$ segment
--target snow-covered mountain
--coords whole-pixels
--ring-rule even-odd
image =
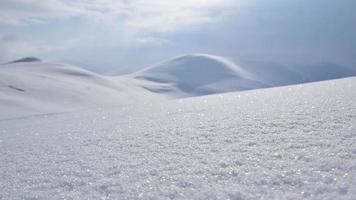
[[[226,58],[204,54],[192,54],[188,55],[180,56],[145,69],[131,75],[133,78],[147,81],[140,85],[151,91],[173,97],[180,97],[197,96],[218,93],[237,91],[266,87],[269,86],[257,80],[254,75],[241,68]]]
[[[356,75],[356,71],[341,66],[330,64],[307,65],[291,68],[277,65],[262,63],[245,63],[238,65],[227,59],[222,57],[204,54],[189,54],[171,59],[129,75],[121,76],[103,76],[74,66],[58,63],[44,62],[34,57],[23,58],[0,66],[0,118],[8,118],[34,114],[62,112],[91,107],[118,106],[140,102],[150,102],[156,99],[170,99],[199,96],[203,95],[239,91],[325,80]]]
[[[294,84],[298,84],[302,83],[319,81],[356,76],[356,69],[332,63],[316,63],[293,65],[289,66],[266,62],[249,61],[240,63],[240,66],[250,73],[257,77],[260,81],[272,86],[280,86]]]
[[[285,66],[272,63],[254,62],[247,62],[237,65],[226,58],[205,54],[189,54],[174,58],[135,73],[130,76],[137,80],[145,80],[137,84],[152,92],[165,95],[171,98],[178,98],[228,92],[280,86],[327,80],[352,76],[356,76],[356,70],[342,66],[330,63],[319,63],[306,65],[292,66]]]
[[[77,67],[59,63],[42,62],[38,59],[28,59],[26,58],[0,66],[0,103],[1,107],[0,118],[8,118],[38,113],[64,112],[69,110],[85,108],[94,106],[97,107],[123,105],[134,102],[139,99],[134,97],[137,92],[140,98],[149,98],[144,96],[149,93],[124,81],[111,79],[113,78],[99,75]]]
[[[41,62],[41,59],[40,59],[36,57],[24,57],[26,58],[22,58],[14,61],[12,61],[7,64],[16,63],[20,63],[35,62]]]

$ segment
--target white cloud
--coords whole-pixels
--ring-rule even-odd
[[[8,61],[10,60],[17,59],[20,57],[25,57],[31,55],[36,55],[45,53],[54,50],[53,47],[41,43],[37,43],[31,42],[25,39],[13,34],[7,34],[5,35],[0,35],[0,60],[3,61]]]
[[[99,1],[95,0],[2,0],[0,3],[0,24],[22,25],[26,25],[34,23],[45,23],[52,19],[64,18],[68,18],[76,16],[83,16],[90,19],[100,19],[103,21],[110,21],[111,25],[118,24],[125,24],[128,28],[137,29],[148,29],[151,31],[167,31],[176,30],[187,26],[216,21],[221,16],[234,5],[236,5],[236,1],[230,0],[182,0],[178,1],[156,0],[103,0]]]
[[[29,55],[40,56],[52,55],[56,52],[55,58],[61,52],[67,51],[81,53],[83,47],[98,49],[114,49],[122,52],[137,48],[148,47],[162,47],[172,45],[174,40],[168,36],[162,36],[161,32],[181,30],[189,29],[190,27],[218,21],[223,17],[225,13],[230,11],[242,2],[247,0],[182,0],[178,1],[168,0],[54,0],[0,0],[0,60],[7,60]],[[16,33],[17,35],[26,36],[27,39],[19,38],[12,41],[5,41],[3,37],[7,33]],[[38,33],[37,26],[30,27],[32,24],[43,24],[43,37],[34,37],[33,32]],[[59,19],[65,19],[69,26],[62,22],[60,26],[56,26]],[[77,29],[73,30],[73,24],[77,24],[79,22]],[[23,33],[17,32],[24,29]],[[26,28],[17,26],[27,26]],[[59,32],[63,34],[56,34]]]
[[[63,1],[57,0],[1,0],[0,5],[0,24],[17,25],[26,25],[36,23],[43,23],[51,19],[66,18],[74,16],[82,15],[86,12],[79,8],[73,7]]]
[[[126,23],[129,27],[148,30],[151,31],[172,31],[184,28],[188,26],[212,22],[216,21],[222,16],[224,12],[230,9],[237,1],[227,0],[194,0],[196,1],[188,0],[173,1],[157,0],[134,0],[126,4],[128,12]]]
[[[172,43],[170,40],[162,38],[156,37],[148,36],[146,37],[139,37],[135,39],[134,44],[134,45],[139,46],[161,46],[173,44]]]

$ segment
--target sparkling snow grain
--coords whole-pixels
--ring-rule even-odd
[[[47,116],[37,116],[0,122],[0,199],[239,199],[356,199],[356,78],[345,79],[304,85],[260,90],[153,103],[74,113],[65,113]]]

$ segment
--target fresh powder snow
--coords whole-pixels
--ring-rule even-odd
[[[0,199],[190,199],[345,199],[356,200],[356,78],[350,78],[272,88],[265,88],[290,83],[299,83],[303,80],[293,75],[289,82],[272,78],[267,72],[264,76],[246,67],[241,67],[222,57],[200,54],[195,54],[178,57],[130,75],[122,76],[103,76],[66,64],[42,62],[38,59],[26,59],[0,66]],[[195,77],[188,73],[200,73]]]

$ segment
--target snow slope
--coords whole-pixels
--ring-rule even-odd
[[[132,104],[126,106],[87,110],[78,112],[41,115],[17,119],[0,120],[0,199],[207,199],[346,199],[351,200],[356,199],[356,78],[343,79],[309,84],[198,97],[146,104]]]
[[[355,71],[341,66],[330,64],[307,65],[296,67],[292,69],[272,64],[260,63],[249,63],[238,66],[226,58],[204,54],[190,54],[172,59],[127,76],[103,76],[74,66],[57,63],[43,62],[39,59],[34,57],[23,58],[0,66],[0,114],[0,119],[19,117],[36,114],[64,112],[92,107],[119,106],[140,102],[149,102],[164,98],[171,99],[254,89],[294,84],[356,75]]]
[[[232,62],[225,58],[206,54],[190,54],[188,55],[180,56],[130,75],[136,79],[145,80],[145,82],[138,84],[152,92],[166,95],[174,98],[205,95],[209,94],[227,92],[260,88],[268,86],[263,83],[256,80],[254,76],[236,65]]]
[[[273,63],[255,62],[244,62],[239,65],[234,64],[233,62],[225,58],[217,56],[205,54],[188,54],[171,59],[128,76],[140,81],[136,81],[136,85],[140,86],[154,93],[167,96],[170,98],[178,98],[204,95],[218,93],[247,90],[261,88],[281,86],[334,79],[347,77],[356,76],[356,70],[331,63],[319,63],[306,65],[292,66],[284,66]]]
[[[244,68],[244,69],[255,76],[259,80],[272,86],[281,86],[293,84],[298,84],[308,82],[313,82],[347,77],[356,76],[356,70],[344,66],[331,63],[322,63],[300,64],[296,66],[288,66],[280,65],[275,63],[261,62],[249,62],[244,62],[239,65]]]
[[[58,63],[40,62],[42,61],[26,58],[0,66],[0,118],[7,118],[16,117],[33,114],[61,112],[90,107],[94,106],[99,107],[105,106],[124,105],[130,103],[135,102],[140,98],[144,98],[147,93],[141,89],[125,82],[96,74],[77,67]],[[138,92],[139,98],[134,94]]]

